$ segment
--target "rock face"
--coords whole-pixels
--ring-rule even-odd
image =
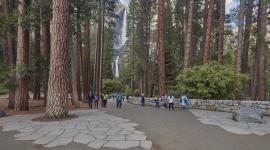
[[[264,113],[261,111],[253,107],[241,107],[238,111],[234,112],[232,116],[234,118],[232,119],[239,122],[256,123],[263,123],[263,119]]]
[[[6,116],[6,113],[4,111],[0,111],[0,118]]]

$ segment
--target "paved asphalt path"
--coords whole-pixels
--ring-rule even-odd
[[[114,103],[111,103],[107,109],[101,109],[101,110],[113,115],[131,120],[131,122],[138,123],[139,130],[144,131],[147,136],[147,138],[153,142],[152,150],[270,150],[270,135],[261,136],[251,135],[237,135],[226,131],[216,126],[206,125],[199,122],[191,113],[183,112],[179,110],[171,111],[164,109],[157,109],[150,107],[142,107],[126,103],[124,104],[122,109],[115,109]],[[39,145],[32,144],[32,141],[15,141],[13,135],[17,132],[0,132],[0,150],[48,150]],[[66,146],[62,146],[50,149],[51,150],[86,150],[90,148],[85,145],[72,143]],[[139,148],[133,148],[132,150],[142,150]],[[101,149],[104,150],[114,150],[112,149]]]
[[[219,127],[210,125],[206,125],[201,123],[194,117],[192,113],[188,112],[183,112],[180,110],[170,111],[166,109],[158,109],[151,107],[144,107],[144,108],[130,104],[124,104],[123,108],[119,110],[111,109],[114,105],[111,104],[110,108],[107,113],[124,118],[130,119],[131,121],[139,124],[139,130],[144,131],[148,138],[153,141],[153,149],[156,150],[270,150],[270,135],[261,136],[251,135],[239,135],[228,132]]]

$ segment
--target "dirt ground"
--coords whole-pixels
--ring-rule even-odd
[[[0,95],[0,110],[5,111],[8,116],[17,115],[29,114],[40,113],[44,113],[45,111],[44,101],[42,100],[37,100],[29,99],[29,111],[24,111],[18,112],[13,109],[9,109],[8,106],[8,95]],[[80,102],[80,109],[88,109],[88,104],[83,102]],[[69,110],[75,110],[77,109],[73,106],[72,105],[70,101],[69,104]],[[32,97],[31,94],[30,97]]]

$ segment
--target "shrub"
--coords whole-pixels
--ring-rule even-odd
[[[135,89],[133,92],[133,96],[137,96],[137,97],[141,95],[141,91],[139,89]]]
[[[132,94],[132,89],[128,87],[130,86],[126,85],[125,88],[125,95],[127,96],[131,96]]]
[[[187,95],[192,98],[215,99],[235,99],[237,92],[239,92],[248,79],[247,75],[236,74],[234,67],[230,65],[226,65],[208,64],[210,65],[196,66],[189,70],[185,70],[181,72],[177,78],[177,89],[178,93]]]
[[[122,85],[120,81],[116,80],[109,79],[105,79],[103,82],[103,92],[107,94],[109,93],[113,93],[121,90],[122,89]]]

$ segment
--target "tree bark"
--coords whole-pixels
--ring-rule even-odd
[[[220,15],[219,20],[218,35],[218,43],[217,47],[218,51],[218,62],[219,64],[223,64],[223,58],[224,42],[224,29],[225,13],[225,8],[226,0],[220,0]]]
[[[48,87],[48,94],[45,114],[47,118],[53,119],[54,118],[60,118],[67,117],[68,113],[68,90],[69,68],[68,64],[69,58],[68,54],[69,42],[68,36],[69,22],[69,10],[70,0],[53,0],[53,10],[52,33],[52,39],[50,63],[50,67]]]
[[[91,30],[90,23],[90,22],[87,18],[85,25],[85,35],[84,33],[85,40],[85,46],[83,50],[83,65],[82,70],[83,90],[83,99],[87,99],[87,97],[89,93],[89,89],[90,77],[89,78],[90,70],[90,53],[91,49],[90,44],[90,35],[91,33],[90,28]]]
[[[211,51],[210,46],[211,42],[212,30],[213,23],[212,19],[213,21],[213,16],[214,8],[215,0],[210,0],[210,4],[208,12],[207,23],[206,33],[204,47],[203,64],[208,64],[210,61]]]
[[[35,71],[34,88],[34,94],[33,99],[35,100],[39,100],[41,99],[40,92],[41,71],[40,66],[41,68],[40,63],[40,36],[41,38],[40,31],[40,26],[39,24],[35,26],[34,33],[34,39],[35,37],[34,43],[35,59]]]
[[[200,58],[201,56],[200,60],[203,61],[204,48],[206,35],[207,27],[208,12],[209,4],[209,0],[205,0],[204,12],[203,25],[203,34],[202,39],[200,45],[200,51],[201,55]]]
[[[11,34],[12,27],[7,27],[6,32],[4,34],[5,37],[4,42],[4,48],[7,53],[7,57],[6,59],[7,63],[11,70],[13,67],[15,67],[16,61],[15,53],[13,49],[14,45],[13,47],[12,39],[13,41]],[[9,99],[8,108],[13,109],[15,104],[15,76],[12,74],[11,73],[10,80],[11,84],[9,88]],[[10,10],[9,4],[8,0],[2,0],[2,4],[3,14],[5,17],[8,17]]]
[[[44,102],[46,105],[48,90],[48,83],[49,71],[50,49],[51,45],[50,32],[50,19],[48,13],[50,6],[48,2],[44,4],[41,9],[41,47],[41,56],[43,61],[42,62],[42,71],[44,94]]]
[[[258,12],[257,34],[256,47],[254,66],[253,67],[252,86],[251,90],[252,98],[255,100],[264,100],[265,93],[266,67],[266,41],[265,36],[266,38],[266,33],[267,9],[267,0],[260,0]]]
[[[100,95],[102,92],[102,88],[103,70],[102,72],[103,64],[103,56],[104,38],[104,11],[105,5],[104,0],[101,0],[100,3],[100,7],[98,28],[97,40],[96,55],[95,61],[94,82],[94,90],[95,94]]]
[[[185,38],[185,44],[184,61],[184,69],[187,69],[191,67],[191,63],[192,49],[192,33],[193,17],[193,12],[194,0],[190,0],[189,3],[188,19],[187,24]]]
[[[250,34],[252,25],[252,21],[253,5],[253,0],[248,0],[248,3],[246,17],[245,24],[244,41],[243,49],[242,64],[242,72],[244,73],[248,73],[248,56],[249,48]]]
[[[79,107],[77,103],[82,100],[81,97],[81,86],[80,82],[81,68],[81,53],[82,49],[81,32],[81,28],[79,20],[80,18],[80,8],[77,8],[77,20],[76,25],[77,29],[76,36],[76,49],[73,49],[73,56],[71,62],[72,60],[72,98],[75,103],[75,106]]]
[[[29,32],[24,21],[23,21],[27,15],[27,6],[29,5],[29,1],[27,0],[20,0],[19,2],[18,9],[19,13],[18,24],[18,29],[17,50],[17,62],[16,81],[17,85],[15,95],[15,109],[16,111],[20,111],[29,110],[28,100],[29,96],[28,85],[28,77],[26,74],[27,69],[29,61]]]
[[[141,17],[143,25],[142,30],[143,28],[143,38],[142,42],[143,48],[144,63],[143,70],[144,70],[143,75],[143,92],[145,96],[149,96],[149,69],[148,71],[149,65],[149,53],[150,35],[150,25],[149,27],[150,21],[150,17],[149,10],[151,9],[149,1],[143,1],[141,4],[142,9],[141,14],[142,17]]]
[[[159,94],[164,96],[166,87],[165,82],[165,9],[164,0],[158,0],[158,44],[159,66]]]
[[[239,18],[238,35],[237,43],[236,56],[236,69],[237,73],[241,73],[242,71],[242,62],[241,64],[242,59],[243,43],[244,22],[244,0],[240,0],[240,7]]]

